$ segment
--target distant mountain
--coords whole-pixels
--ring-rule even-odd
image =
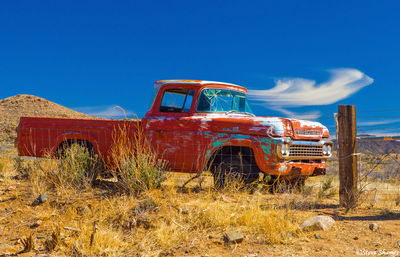
[[[357,142],[357,152],[367,154],[375,155],[379,155],[391,153],[400,153],[400,141],[396,141],[392,140],[394,141],[363,141]],[[336,141],[337,140],[333,140],[335,145],[335,150],[338,150],[338,145]]]
[[[83,118],[92,119],[97,117],[92,116],[75,111],[40,97],[22,94],[6,98],[0,100],[0,142],[7,143],[12,143],[16,137],[16,133],[15,129],[19,122],[20,117],[25,116],[55,117],[68,118]]]

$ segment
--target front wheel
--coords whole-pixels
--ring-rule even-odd
[[[213,173],[214,180],[214,184],[215,188],[220,189],[226,188],[231,186],[235,188],[242,188],[246,185],[252,183],[258,179],[258,173],[252,172],[251,166],[248,161],[242,158],[236,156],[231,157],[227,157],[223,158],[221,162],[217,165]]]

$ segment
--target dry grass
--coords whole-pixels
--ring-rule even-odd
[[[2,176],[0,187],[5,188],[16,184],[15,175],[20,176],[17,186],[22,188],[7,193],[16,197],[8,213],[3,213],[8,228],[16,228],[11,232],[13,237],[25,239],[17,244],[16,252],[24,250],[36,253],[50,253],[54,255],[81,256],[131,256],[137,254],[143,256],[174,255],[174,250],[209,247],[210,242],[221,242],[222,249],[230,249],[223,245],[222,235],[227,231],[237,230],[245,235],[245,241],[262,242],[266,245],[288,245],[309,240],[312,235],[301,231],[298,226],[307,218],[315,214],[313,210],[314,206],[323,202],[337,202],[338,180],[333,177],[319,177],[310,179],[302,193],[287,193],[272,195],[264,191],[262,187],[256,188],[252,194],[245,190],[236,188],[228,188],[223,191],[214,191],[211,174],[205,174],[187,184],[187,190],[179,189],[191,175],[183,174],[165,174],[162,168],[149,150],[140,145],[129,145],[129,151],[115,150],[113,172],[128,172],[121,179],[128,179],[128,183],[122,184],[116,180],[100,180],[96,187],[84,179],[77,183],[76,177],[82,178],[82,169],[90,170],[86,164],[90,157],[83,152],[83,157],[76,152],[68,153],[67,159],[14,160],[8,157],[0,158],[0,169]],[[48,201],[38,206],[32,206],[32,201],[41,193],[48,194]],[[122,165],[138,153],[142,156],[151,156],[147,160],[134,157],[135,164],[129,163],[128,169]],[[398,198],[380,200],[391,204],[388,209],[392,211]],[[35,240],[26,236],[34,233],[41,238]],[[163,178],[156,184],[152,183],[154,178]],[[128,142],[117,141],[120,147]],[[40,220],[38,227],[31,225]],[[67,170],[72,170],[72,174],[66,174]],[[199,251],[193,255],[200,255]],[[145,177],[142,172],[147,172]]]
[[[114,175],[118,175],[121,179],[118,179],[118,186],[120,190],[130,194],[137,195],[145,192],[151,189],[160,188],[161,184],[166,178],[166,162],[160,159],[158,159],[156,154],[151,147],[148,141],[145,139],[143,129],[140,124],[138,119],[135,125],[130,125],[133,123],[126,123],[116,128],[113,134],[113,139],[114,143],[111,148],[111,155],[108,161],[109,167],[112,171]]]

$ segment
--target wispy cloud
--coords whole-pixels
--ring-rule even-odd
[[[108,105],[106,106],[99,106],[85,107],[81,107],[73,108],[74,110],[87,114],[103,118],[125,118],[125,113],[116,105]],[[123,110],[127,113],[126,114],[127,117],[131,117],[135,115],[135,112],[128,110]]]
[[[317,84],[316,81],[302,78],[284,78],[277,80],[275,85],[273,88],[264,90],[249,90],[248,93],[250,99],[262,102],[264,106],[282,113],[286,115],[299,117],[299,115],[286,109],[290,108],[306,106],[319,106],[332,104],[348,97],[357,92],[364,87],[373,83],[373,79],[357,69],[343,68],[329,70],[331,77],[325,82]],[[304,114],[316,118],[320,116],[319,112]]]

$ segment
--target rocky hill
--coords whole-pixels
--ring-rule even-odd
[[[75,111],[68,108],[47,100],[43,98],[31,95],[26,95],[22,94],[0,100],[0,143],[4,143],[9,144],[13,142],[16,136],[15,128],[17,127],[21,116],[29,116],[52,117],[75,118],[97,118],[92,116]]]
[[[398,141],[362,141],[357,143],[357,152],[365,154],[374,155],[379,155],[393,153],[400,153],[400,142]],[[338,144],[336,140],[333,140],[334,144],[334,150],[338,151]]]

